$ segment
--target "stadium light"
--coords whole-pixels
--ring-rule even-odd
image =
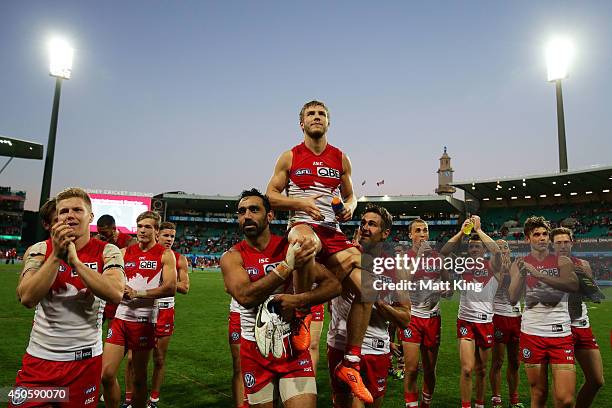
[[[43,177],[40,200],[40,207],[44,204],[50,196],[55,146],[61,91],[62,79],[71,79],[73,57],[74,49],[70,47],[66,41],[59,39],[52,39],[49,45],[50,55],[50,75],[56,78],[55,90],[52,111]],[[44,233],[41,226],[38,222],[37,237],[41,241]]]
[[[561,81],[568,77],[568,67],[573,55],[573,45],[569,40],[560,38],[552,40],[548,45],[546,52],[548,76],[548,81],[555,83],[556,89],[557,111],[558,130],[559,160],[560,172],[567,172],[568,168],[564,114]]]

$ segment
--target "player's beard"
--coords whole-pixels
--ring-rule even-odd
[[[260,224],[255,221],[245,221],[241,227],[243,234],[247,237],[251,238],[255,238],[259,236],[265,229],[267,225],[265,221]],[[253,229],[246,229],[244,228],[249,226],[254,226],[257,228]]]
[[[314,128],[310,125],[306,130],[306,134],[311,138],[316,140],[320,139],[326,134],[327,128],[327,127],[322,126]]]

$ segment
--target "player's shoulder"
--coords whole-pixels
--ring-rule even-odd
[[[241,253],[236,244],[222,254],[219,262],[222,269],[230,265],[235,264],[242,264],[242,258]]]
[[[45,256],[48,250],[50,249],[47,241],[41,241],[32,245],[26,252],[27,256],[32,257],[41,256]]]

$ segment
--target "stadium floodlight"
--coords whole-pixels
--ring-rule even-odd
[[[50,53],[50,75],[59,78],[66,79],[70,79],[71,77],[74,49],[64,40],[57,38],[51,40],[49,47]]]
[[[555,83],[557,104],[558,137],[559,151],[559,160],[560,172],[567,172],[568,168],[564,114],[561,81],[568,77],[568,67],[573,55],[574,48],[570,40],[558,38],[551,41],[547,47],[546,54],[547,61],[548,81]]]
[[[574,48],[572,42],[565,38],[556,38],[551,40],[547,46],[546,52],[548,81],[550,82],[554,82],[568,77],[568,68],[574,53]]]
[[[52,111],[45,162],[40,199],[40,206],[42,206],[50,196],[52,177],[54,156],[61,90],[62,80],[71,78],[73,56],[74,50],[64,40],[54,39],[50,43],[50,75],[56,78],[55,90]],[[37,232],[37,236],[38,240],[42,240],[44,232],[40,223],[37,223],[38,227]]]

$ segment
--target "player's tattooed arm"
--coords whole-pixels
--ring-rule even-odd
[[[46,242],[39,242],[31,247],[25,259],[23,268],[17,288],[17,295],[19,302],[28,308],[34,307],[49,291],[57,275],[60,263],[60,259],[52,254],[45,262],[45,258],[47,250],[47,246]]]
[[[275,299],[279,301],[284,312],[289,310],[287,309],[303,308],[324,303],[340,295],[342,291],[342,285],[335,275],[324,266],[315,262],[315,274],[314,281],[317,285],[315,289],[296,294],[284,294],[276,295]]]
[[[229,249],[221,258],[220,263],[225,285],[229,294],[241,305],[246,308],[251,308],[260,304],[276,290],[280,286],[284,283],[288,276],[283,279],[279,273],[269,273],[265,276],[257,281],[251,282],[248,274],[244,267],[240,253],[233,249]]]
[[[176,288],[178,293],[185,294],[189,292],[190,285],[190,281],[188,271],[188,261],[184,255],[180,255],[177,266],[177,284]]]

